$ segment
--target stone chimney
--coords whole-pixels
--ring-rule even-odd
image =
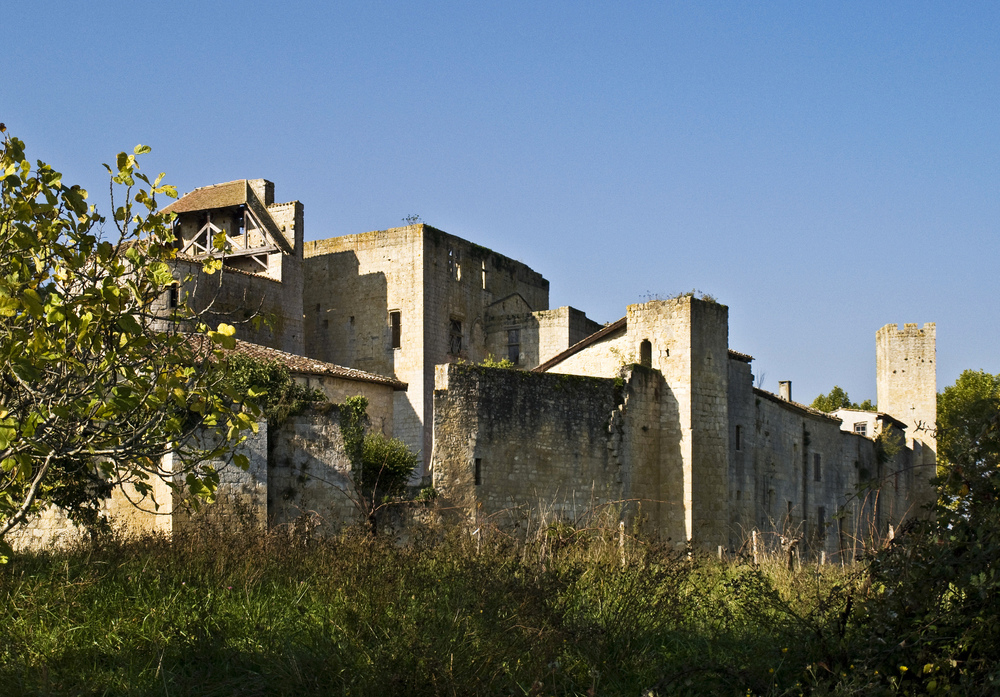
[[[786,401],[792,401],[791,394],[791,381],[779,381],[779,397]]]
[[[273,182],[263,179],[252,179],[247,181],[251,187],[265,206],[271,206],[274,202],[274,186]]]

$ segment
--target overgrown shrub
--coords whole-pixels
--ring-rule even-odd
[[[279,426],[290,417],[302,412],[311,403],[323,402],[327,400],[320,390],[308,388],[296,382],[291,376],[287,367],[276,361],[268,361],[237,353],[232,353],[226,359],[226,386],[241,397],[247,395],[252,388],[262,395],[253,399],[262,410],[270,427]]]
[[[407,483],[412,476],[417,463],[417,456],[399,439],[386,437],[380,432],[369,432],[364,437],[362,451],[362,464],[360,476],[360,484],[367,491],[374,492],[389,496],[402,494],[405,490]]]

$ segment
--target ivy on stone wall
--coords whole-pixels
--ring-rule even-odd
[[[276,361],[267,361],[241,354],[234,353],[226,358],[226,385],[237,395],[247,395],[252,387],[258,396],[253,398],[267,419],[269,427],[278,427],[289,418],[304,411],[311,404],[326,402],[326,397],[319,390],[308,388],[296,382],[291,376],[287,367]]]

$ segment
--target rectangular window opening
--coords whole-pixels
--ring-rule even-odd
[[[463,345],[462,324],[460,320],[453,319],[450,321],[449,342],[449,354],[457,356],[461,354]]]
[[[813,457],[814,467],[814,481],[821,481],[822,473],[821,460],[821,456],[819,453],[815,453]]]
[[[515,365],[519,365],[520,349],[520,332],[519,328],[507,330],[507,339],[508,359]]]
[[[867,422],[858,422],[853,424],[853,429],[854,433],[863,436],[867,436]]]
[[[482,484],[481,458],[475,458],[474,465],[474,482],[477,487]]]
[[[391,348],[396,349],[401,347],[401,311],[391,311],[389,314],[389,319],[391,339]]]
[[[735,429],[735,451],[741,451],[741,426],[736,424]]]
[[[179,284],[175,282],[168,287],[168,307],[171,309],[176,309],[179,305]]]

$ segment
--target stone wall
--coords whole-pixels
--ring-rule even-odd
[[[633,478],[622,471],[622,448],[639,448],[639,442],[624,443],[623,392],[614,380],[454,365],[438,366],[435,396],[435,423],[434,486],[445,500],[474,515],[491,517],[501,523],[521,519],[528,511],[574,521],[604,504],[625,500]]]
[[[348,397],[363,396],[368,400],[367,413],[370,427],[388,437],[393,437],[393,417],[395,397],[397,393],[391,386],[327,375],[294,375],[295,381],[310,388],[319,389],[326,397],[328,401],[334,404],[342,404]],[[398,393],[405,397],[406,393]]]
[[[320,524],[326,531],[334,530],[341,525],[359,520],[361,510],[355,503],[357,497],[351,480],[351,465],[346,453],[339,423],[339,411],[334,407],[320,411],[313,411],[293,417],[270,434],[269,453],[267,511],[271,525],[285,525],[293,523],[305,515],[311,520],[310,525]]]
[[[422,465],[428,461],[432,442],[432,425],[434,365],[460,360],[480,362],[492,351],[488,347],[486,327],[488,306],[500,299],[517,294],[527,313],[548,308],[548,281],[525,265],[427,225],[422,224],[306,243],[304,306],[307,354],[326,361],[394,377],[409,384],[406,394],[396,394],[394,434],[420,455]],[[401,328],[400,347],[393,348],[390,313],[398,313]]]
[[[284,280],[276,280],[266,276],[230,269],[210,275],[202,273],[200,262],[180,260],[174,262],[174,274],[180,283],[180,294],[194,310],[205,313],[205,321],[213,326],[221,322],[232,324],[236,329],[236,338],[300,355],[304,352],[304,337],[302,321],[302,288],[301,261],[287,255],[271,255],[280,258],[287,268]],[[160,298],[155,308],[159,312],[167,312],[169,293]],[[255,323],[251,321],[256,315],[265,318],[267,322]]]
[[[606,513],[609,521],[638,518],[646,529],[683,542],[683,530],[660,529],[662,480],[679,480],[661,469],[659,420],[663,379],[657,371],[635,366],[622,379],[598,378],[454,365],[438,366],[435,398],[434,485],[447,507],[453,506],[474,520],[489,519],[500,525],[516,525],[527,517],[579,521],[596,513]]]
[[[399,379],[409,384],[408,391],[394,394],[393,434],[423,456],[424,372],[424,249],[421,225],[305,243],[305,278],[303,302],[305,316],[306,354],[325,361]],[[400,313],[400,346],[393,348],[389,312]]]

